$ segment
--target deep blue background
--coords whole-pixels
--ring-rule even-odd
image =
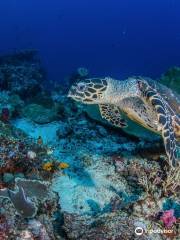
[[[140,74],[156,78],[169,67],[173,65],[180,65],[180,0],[0,0],[0,54],[5,53],[24,48],[35,48],[39,50],[42,58],[47,69],[51,80],[57,80],[61,81],[76,68],[80,66],[84,66],[88,68],[92,74],[99,76],[110,75],[120,79],[132,75]]]

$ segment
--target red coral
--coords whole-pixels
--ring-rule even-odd
[[[2,109],[1,116],[1,120],[6,123],[9,122],[10,114],[9,109],[5,107],[5,108]]]
[[[174,209],[169,209],[171,210],[164,211],[162,216],[161,216],[160,220],[164,223],[165,227],[169,228],[173,226],[172,225],[176,222],[176,217],[174,215]]]
[[[0,189],[3,189],[7,187],[7,184],[3,182],[0,182]]]
[[[23,168],[19,167],[18,168],[15,164],[15,162],[13,162],[10,160],[6,162],[6,165],[0,168],[0,173],[19,173],[23,172]]]

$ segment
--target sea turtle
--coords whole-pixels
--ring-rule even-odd
[[[86,104],[97,104],[99,108],[102,117],[112,124],[123,129],[128,126],[128,119],[135,122],[137,126],[140,125],[149,130],[162,136],[164,143],[166,152],[169,160],[169,164],[174,168],[178,163],[179,158],[177,153],[178,143],[180,140],[180,95],[163,85],[153,80],[140,77],[134,77],[121,81],[108,77],[103,78],[95,78],[85,79],[77,82],[72,85],[69,91],[68,96],[79,102]]]

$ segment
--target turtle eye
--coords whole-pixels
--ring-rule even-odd
[[[86,87],[87,86],[83,83],[79,83],[78,86],[78,90],[81,91],[85,91]]]

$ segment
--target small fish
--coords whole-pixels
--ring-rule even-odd
[[[43,144],[43,140],[41,136],[39,136],[37,140],[37,142],[40,146],[41,145]]]

